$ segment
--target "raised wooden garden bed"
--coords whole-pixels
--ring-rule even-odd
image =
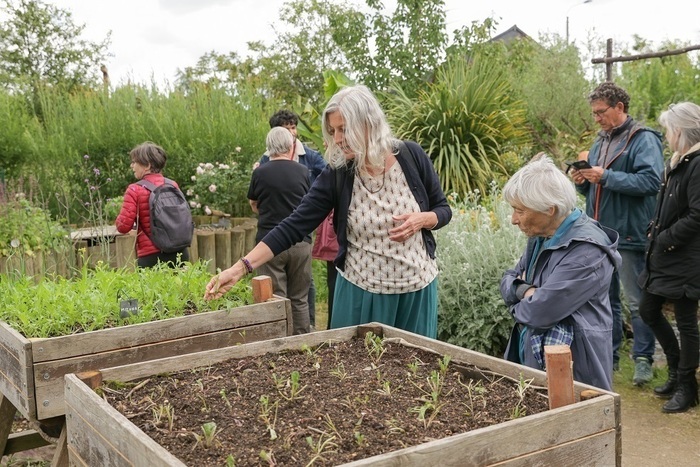
[[[0,426],[0,453],[9,454],[5,449],[15,409],[31,422],[41,421],[43,425],[55,425],[60,430],[65,412],[64,397],[64,378],[66,374],[124,365],[285,336],[292,334],[291,306],[287,299],[272,297],[270,279],[262,275],[253,281],[254,296],[257,303],[229,310],[214,311],[152,322],[44,339],[28,339],[0,320]]]
[[[211,374],[213,379],[232,380],[244,379],[245,370],[221,373],[216,365],[235,359],[244,359],[250,369],[260,362],[279,362],[270,353],[278,354],[285,351],[347,342],[370,331],[385,338],[403,339],[402,344],[429,351],[438,358],[449,356],[453,365],[471,379],[476,374],[502,376],[517,381],[532,379],[533,386],[548,386],[545,373],[387,326],[372,324],[277,339],[146,362],[103,369],[97,372],[66,376],[66,390],[67,443],[70,462],[75,465],[122,465],[181,466],[186,464],[151,438],[93,390],[104,382],[137,383],[141,387],[157,375],[171,375],[178,382],[178,373],[200,368],[198,385],[209,384],[204,375]],[[617,394],[573,382],[574,401],[568,405],[519,418],[355,461],[348,465],[507,465],[511,466],[546,465],[621,465],[620,399]],[[348,399],[358,396],[356,383],[349,381],[337,385],[346,387]],[[181,432],[181,443],[193,442],[193,432]],[[383,422],[382,417],[370,412],[366,424]],[[249,423],[241,421],[240,434],[254,429]],[[306,465],[306,461],[301,459],[296,463],[289,461],[278,465]],[[222,407],[210,410],[212,414],[228,410],[221,401]],[[582,393],[593,393],[595,397],[581,401]],[[321,367],[330,365],[327,356],[318,362]],[[234,405],[236,394],[230,390],[226,393]],[[190,397],[192,405],[199,407],[198,397]],[[181,380],[177,385],[183,389],[192,387]],[[312,411],[307,418],[300,415],[300,419],[314,420]],[[328,460],[318,458],[317,462],[328,466]],[[241,388],[242,398],[252,395]],[[264,462],[257,460],[252,462],[248,460],[237,465]],[[378,378],[372,369],[367,378]],[[228,425],[227,430],[236,430],[235,425]],[[150,414],[154,407],[142,409]],[[200,461],[208,454],[203,449]],[[383,369],[379,363],[377,373]],[[474,365],[479,371],[470,370]]]

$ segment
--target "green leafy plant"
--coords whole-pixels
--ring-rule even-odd
[[[467,390],[468,397],[464,403],[466,410],[466,415],[471,417],[478,413],[477,408],[480,405],[483,409],[486,405],[486,399],[485,397],[486,391],[481,381],[477,381],[470,379],[468,383],[463,383],[460,376],[458,379],[459,384],[466,388]]]
[[[501,197],[499,190],[494,187],[485,201],[479,193],[473,193],[463,201],[455,194],[450,195],[453,217],[449,225],[437,232],[438,255],[437,259],[440,270],[440,280],[438,292],[439,312],[438,339],[497,357],[502,355],[513,325],[513,320],[500,294],[499,284],[505,270],[514,267],[524,250],[526,238],[518,229],[510,224],[511,208]]]
[[[194,433],[196,440],[193,450],[201,443],[204,448],[208,449],[214,445],[214,443],[217,443],[216,437],[221,431],[221,429],[217,429],[217,424],[214,422],[207,422],[202,425],[201,428],[203,434],[201,435]]]
[[[290,401],[301,398],[300,394],[306,387],[306,385],[302,386],[300,383],[300,373],[296,370],[291,372],[290,377],[286,379],[284,379],[273,373],[272,376],[274,382],[277,390],[284,399]]]
[[[523,402],[526,394],[532,385],[533,379],[525,380],[522,373],[520,373],[519,378],[518,384],[515,389],[518,399],[515,406],[511,411],[511,417],[512,419],[524,417],[527,413],[527,409],[523,406]]]
[[[70,280],[60,277],[35,284],[28,278],[16,278],[0,275],[0,318],[20,333],[33,338],[52,337],[131,324],[147,322],[185,315],[190,313],[235,308],[252,302],[252,293],[249,289],[250,284],[247,279],[236,285],[234,289],[223,298],[208,302],[203,299],[203,291],[211,276],[203,263],[197,263],[180,270],[162,266],[132,271],[111,269],[103,265],[91,271],[84,267],[78,276]],[[133,298],[138,299],[138,312],[125,319],[120,318],[120,299]]]
[[[48,212],[33,204],[23,192],[9,193],[4,192],[0,189],[0,229],[0,257],[15,256],[19,258],[26,256],[32,257],[39,252],[48,252],[54,250],[65,251],[70,245],[68,233],[58,222],[53,220]]]
[[[524,107],[522,102],[515,100],[504,68],[478,55],[472,55],[468,59],[464,56],[450,60],[436,72],[435,80],[413,98],[400,87],[395,86],[386,94],[387,104],[387,117],[400,138],[415,140],[424,148],[430,157],[439,175],[442,187],[446,193],[455,192],[462,196],[475,189],[485,191],[493,180],[503,180],[520,164],[509,161],[509,148],[528,142]]]
[[[261,395],[259,400],[260,402],[260,413],[259,418],[265,423],[266,427],[270,434],[270,439],[273,440],[277,439],[277,434],[275,428],[277,417],[277,413],[279,405],[279,401],[275,401],[274,403],[270,404],[269,396],[265,395]]]
[[[364,344],[369,356],[372,361],[373,365],[378,364],[381,358],[384,354],[386,350],[383,344],[383,339],[371,332],[368,332],[365,336],[364,340]]]

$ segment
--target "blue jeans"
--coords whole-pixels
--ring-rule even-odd
[[[655,337],[652,330],[642,319],[639,313],[639,304],[641,300],[642,291],[637,283],[637,279],[644,268],[644,252],[632,250],[618,250],[622,257],[622,266],[613,275],[610,290],[610,300],[613,313],[613,362],[619,362],[619,348],[621,344],[623,335],[623,328],[622,307],[620,289],[622,288],[629,307],[634,338],[632,352],[633,358],[644,357],[653,363],[653,356],[655,348]]]

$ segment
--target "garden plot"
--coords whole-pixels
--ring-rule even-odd
[[[126,465],[137,461],[157,465],[334,465],[354,462],[358,465],[415,465],[433,462],[443,465],[529,465],[536,464],[619,465],[619,397],[598,389],[599,397],[552,410],[538,386],[545,384],[544,373],[386,326],[373,324],[280,339],[108,369],[82,377],[95,387],[102,380],[98,395],[75,375],[67,375],[66,404],[69,452],[73,463],[88,465]],[[592,387],[575,384],[577,394]]]

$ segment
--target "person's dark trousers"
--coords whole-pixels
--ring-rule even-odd
[[[327,275],[328,299],[328,320],[327,329],[330,329],[330,325],[332,316],[334,293],[335,293],[335,287],[337,276],[337,271],[333,261],[326,261]]]
[[[680,345],[671,325],[662,312],[662,308],[667,298],[644,291],[642,297],[639,310],[643,320],[653,331],[665,353],[669,368],[677,368],[679,381],[694,377],[700,361],[700,335],[697,316],[698,301],[683,297],[679,299],[667,299],[673,304],[676,323],[680,336]]]
[[[309,316],[310,326],[315,327],[315,307],[316,291],[314,279],[313,274],[313,270],[312,272],[311,280],[308,293],[308,300]]]
[[[622,265],[619,271],[619,278],[623,293],[629,308],[632,328],[634,336],[633,338],[632,355],[634,360],[640,357],[644,357],[652,364],[655,348],[655,337],[651,328],[646,325],[639,314],[639,305],[642,294],[642,290],[636,281],[644,268],[644,264],[645,260],[643,251],[621,249],[617,251],[621,254],[622,260]],[[621,318],[620,327],[624,323]],[[623,309],[620,303],[619,308]]]
[[[612,340],[613,358],[613,369],[619,368],[619,362],[620,358],[619,351],[622,342],[623,334],[623,329],[622,306],[620,295],[620,280],[618,272],[616,268],[612,276],[609,292],[609,297],[613,318]]]
[[[189,261],[189,249],[187,248],[179,252],[171,253],[166,253],[162,252],[153,254],[138,258],[137,263],[138,267],[143,268],[149,268],[154,266],[159,263],[166,263],[171,267],[175,267],[181,262]]]

